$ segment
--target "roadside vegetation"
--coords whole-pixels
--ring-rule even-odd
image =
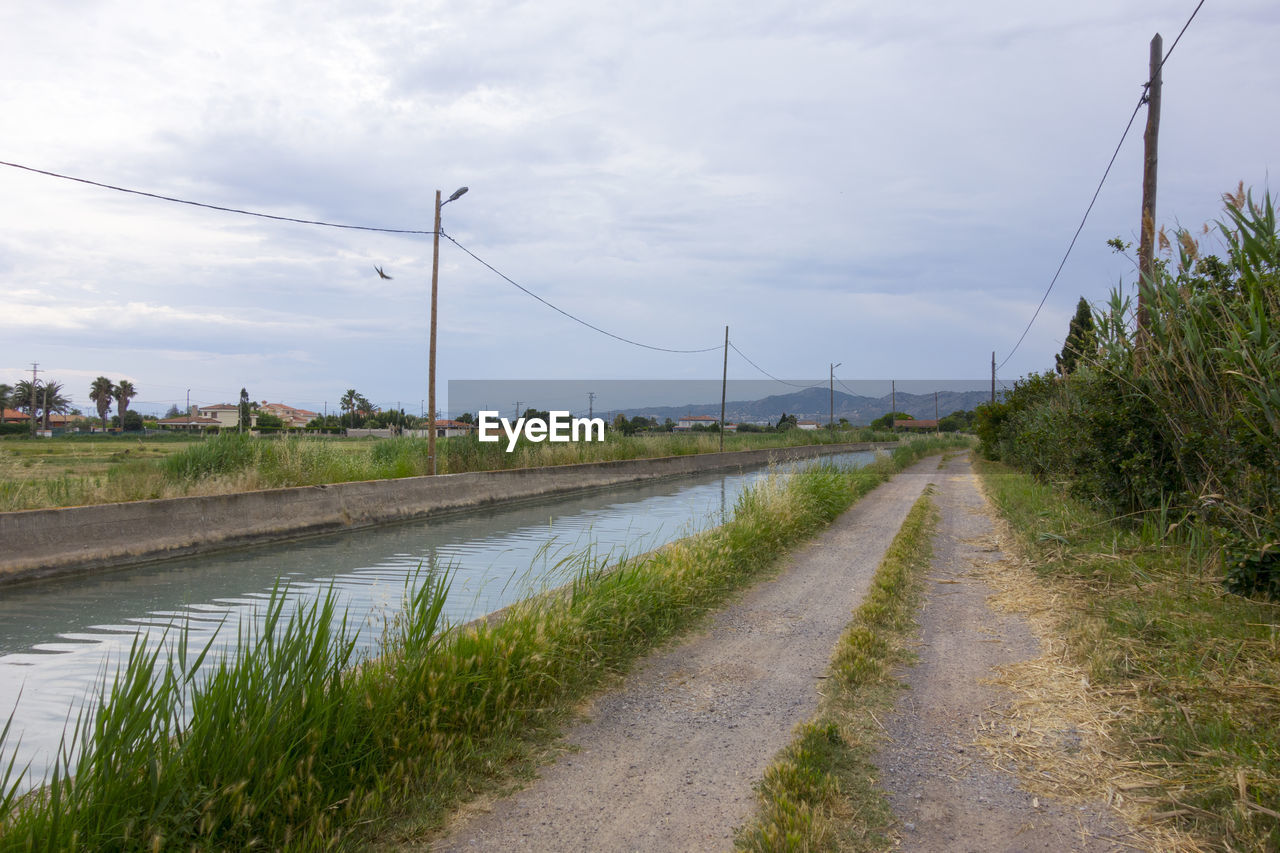
[[[1275,601],[1229,593],[1224,587],[1217,541],[1196,526],[1169,528],[1162,517],[1150,515],[1141,523],[1109,515],[1001,463],[983,462],[978,467],[987,492],[1013,530],[1018,548],[1052,596],[1055,632],[1064,638],[1067,658],[1086,674],[1088,699],[1102,707],[1092,716],[1107,722],[1107,755],[1086,757],[1091,766],[1064,783],[1077,788],[1081,779],[1095,781],[1090,795],[1137,808],[1131,816],[1172,826],[1199,841],[1187,849],[1280,850],[1280,608]]]
[[[69,733],[60,768],[45,788],[21,797],[11,765],[0,795],[0,850],[323,849],[358,841],[393,844],[438,828],[447,810],[482,789],[501,786],[528,766],[538,746],[586,693],[670,635],[690,625],[769,569],[785,551],[823,526],[880,482],[923,456],[966,443],[961,437],[909,441],[861,470],[818,465],[787,478],[775,477],[740,497],[730,522],[648,554],[606,565],[587,553],[566,559],[578,573],[572,585],[507,608],[500,619],[450,627],[440,621],[448,577],[425,577],[375,659],[358,660],[345,622],[328,597],[287,614],[282,591],[268,603],[265,628],[244,631],[238,650],[196,673],[204,652],[186,648],[180,624],[166,656],[139,642],[119,674]]]
[[[1112,516],[1159,517],[1163,525],[1198,526],[1215,542],[1227,586],[1238,593],[1280,595],[1280,337],[1280,235],[1270,194],[1256,201],[1241,188],[1225,197],[1225,219],[1198,236],[1181,229],[1159,238],[1173,256],[1159,263],[1153,280],[1140,283],[1147,321],[1144,329],[1136,324],[1136,305],[1116,290],[1106,306],[1076,315],[1057,372],[1030,375],[997,405],[979,407],[977,429],[986,457],[1004,460],[1047,482],[1058,483],[1074,497]],[[1215,234],[1226,257],[1207,252]]]
[[[320,437],[259,437],[246,433],[228,432],[204,438],[184,436],[93,436],[0,442],[0,511],[228,493],[273,488],[427,475],[430,467],[426,438],[356,439]],[[687,435],[664,433],[627,435],[609,431],[605,442],[535,443],[522,439],[512,453],[505,452],[506,442],[481,443],[473,436],[438,439],[438,470],[441,474],[717,452],[719,434],[705,432]],[[729,451],[828,443],[896,440],[897,435],[866,430],[792,430],[725,436],[724,448]]]
[[[1195,233],[1182,229],[1159,235],[1166,257],[1140,286],[1146,322],[1138,325],[1135,306],[1117,289],[1105,306],[1077,310],[1055,372],[1029,375],[997,405],[979,407],[976,425],[984,457],[1004,463],[982,465],[988,491],[1015,531],[1024,554],[1060,602],[1060,629],[1074,663],[1088,673],[1088,695],[1107,709],[1116,769],[1127,777],[1111,786],[1111,797],[1146,806],[1144,817],[1190,834],[1208,849],[1280,850],[1280,432],[1280,234],[1270,193],[1257,200],[1242,187],[1224,196],[1224,220]]]
[[[781,851],[877,851],[890,849],[893,816],[882,789],[876,786],[878,771],[871,760],[884,735],[875,714],[891,712],[900,685],[891,670],[914,659],[908,643],[916,628],[915,615],[932,553],[932,537],[938,523],[930,489],[915,503],[877,570],[871,588],[833,652],[830,674],[817,716],[800,727],[793,741],[766,770],[758,789],[760,803],[756,817],[738,832],[737,849],[762,853]]]

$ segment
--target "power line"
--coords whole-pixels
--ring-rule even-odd
[[[802,385],[782,380],[762,368],[743,353],[731,340],[728,345],[749,364],[762,374],[775,381],[788,386],[804,389],[826,387],[825,384],[820,383],[808,385]]]
[[[1060,275],[1079,237],[1124,142],[1141,107],[1146,103],[1147,93],[1155,75],[1143,85],[1143,94],[1136,105],[1077,229],[1071,240],[1069,245],[1036,310],[1012,350],[998,366],[997,370],[1002,367],[1012,358],[1030,330]],[[1170,48],[1165,54],[1157,70],[1158,74],[1205,1],[1200,0]]]
[[[290,217],[216,205],[122,187],[82,178],[39,169],[6,161],[0,161],[1,165],[29,172],[115,191],[181,204],[224,212],[286,222],[352,230],[402,234],[433,235],[434,231],[426,230],[397,229],[336,223]]]
[[[440,231],[443,236],[472,258],[507,282],[544,305],[574,321],[606,336],[631,345],[655,351],[686,354],[707,352],[722,349],[721,345],[694,349],[682,349],[662,347],[643,343],[626,338],[603,329],[560,308],[512,279],[465,247],[449,234]]]

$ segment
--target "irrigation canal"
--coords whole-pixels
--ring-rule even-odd
[[[2,754],[5,765],[16,750],[18,768],[30,762],[29,785],[46,776],[66,725],[140,636],[156,644],[170,626],[189,625],[191,649],[201,648],[212,638],[215,650],[235,645],[240,624],[255,617],[278,584],[285,588],[290,608],[332,590],[352,626],[359,628],[359,648],[375,651],[386,624],[400,609],[410,587],[445,569],[453,576],[446,617],[454,624],[487,614],[531,594],[567,582],[579,564],[564,559],[590,549],[598,556],[634,555],[722,522],[744,489],[767,474],[767,468],[721,471],[517,502],[418,521],[143,565],[135,568],[0,589],[0,722],[12,711],[12,728]],[[859,468],[875,458],[870,451],[788,463],[784,470],[826,461]]]

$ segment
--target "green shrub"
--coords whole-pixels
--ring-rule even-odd
[[[1044,480],[1063,483],[1074,496],[1116,514],[1171,513],[1170,522],[1200,524],[1213,532],[1220,542],[1227,584],[1232,591],[1280,594],[1280,389],[1280,237],[1270,194],[1258,202],[1241,190],[1226,196],[1226,220],[1217,224],[1228,258],[1202,254],[1198,240],[1181,228],[1162,240],[1178,258],[1158,262],[1153,279],[1141,281],[1140,290],[1148,320],[1143,333],[1136,330],[1134,304],[1117,290],[1095,316],[1096,333],[1071,375],[1032,374],[999,404],[979,408],[977,427],[984,455],[1019,466]]]

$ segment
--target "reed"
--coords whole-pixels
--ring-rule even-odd
[[[242,626],[235,650],[219,656],[209,646],[191,650],[181,624],[173,627],[169,643],[136,642],[127,660],[65,737],[60,760],[47,786],[24,797],[0,797],[0,850],[328,849],[366,839],[411,808],[429,826],[471,792],[501,777],[504,764],[604,678],[707,612],[863,494],[904,466],[957,440],[912,441],[862,470],[816,466],[785,479],[776,476],[740,497],[730,522],[643,556],[611,563],[587,553],[564,557],[560,568],[574,569],[575,580],[562,590],[530,598],[506,610],[498,620],[447,626],[441,618],[449,587],[447,575],[427,576],[406,592],[407,604],[374,658],[357,657],[354,637],[330,594],[294,607],[285,588],[273,593],[259,627]],[[15,770],[11,766],[0,791],[15,791]]]

